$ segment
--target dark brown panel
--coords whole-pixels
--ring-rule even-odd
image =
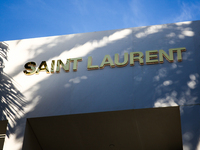
[[[36,118],[32,118],[28,119],[36,138],[41,146],[43,150],[55,150],[53,149],[66,150],[68,149],[73,150],[108,150],[112,149],[119,150],[131,150],[135,149],[140,150],[159,149],[165,150],[182,149],[181,128],[179,107],[170,107],[166,108],[159,108],[143,109],[131,110],[117,111],[96,113],[82,114],[48,117]],[[27,138],[27,132],[24,137]]]

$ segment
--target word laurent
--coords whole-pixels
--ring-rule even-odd
[[[130,57],[128,53],[124,53],[124,60],[123,62],[119,62],[119,54],[115,54],[114,63],[113,62],[110,56],[111,55],[105,55],[101,64],[100,67],[97,65],[92,65],[92,56],[88,57],[88,61],[87,68],[89,70],[103,69],[105,66],[109,66],[113,68],[116,66],[119,67],[123,67],[127,65],[129,61],[129,56],[130,58],[130,66],[134,66],[134,62],[137,61],[138,61],[140,65],[144,65],[144,54],[141,52],[130,52]],[[182,52],[186,51],[186,48],[184,47],[180,48],[175,48],[169,49],[169,55],[163,50],[154,50],[146,51],[145,54],[146,64],[155,64],[162,63],[164,62],[163,58],[165,57],[167,61],[172,62],[174,62],[174,58],[173,53],[176,52],[177,54],[177,59],[180,63],[182,60]],[[36,63],[34,62],[29,62],[25,64],[25,67],[26,70],[22,71],[27,75],[39,74],[40,71],[46,71],[46,73],[50,73],[46,61],[42,61],[38,68],[36,70]],[[65,65],[61,60],[57,60],[56,71],[58,74],[60,71],[60,66],[67,72],[69,72],[70,68],[70,63],[73,62],[73,71],[77,71],[78,62],[82,61],[82,58],[70,58],[69,60],[68,58]],[[51,73],[54,73],[55,64],[55,60],[52,60],[51,65]],[[159,60],[157,59],[158,57],[159,54]]]

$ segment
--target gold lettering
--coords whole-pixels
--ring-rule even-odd
[[[99,66],[97,65],[92,66],[92,57],[90,56],[89,55],[88,60],[87,69],[90,70],[94,70],[99,69]]]
[[[48,67],[46,63],[46,61],[42,61],[36,72],[36,74],[39,74],[40,71],[46,71],[46,73],[50,73]]]
[[[100,69],[102,69],[106,66],[110,66],[110,67],[114,68],[115,66],[110,56],[109,55],[105,55],[105,56],[100,66]]]
[[[133,66],[134,66],[134,62],[137,61],[139,61],[140,65],[143,65],[144,63],[143,57],[144,57],[143,53],[141,52],[131,52],[130,55],[130,65]],[[136,56],[137,56],[137,57],[136,58]]]
[[[51,67],[51,73],[55,73],[54,72],[55,60],[52,60]]]
[[[118,67],[123,67],[127,65],[128,63],[128,53],[124,53],[124,62],[120,63],[119,62],[119,54],[115,54],[115,65]]]
[[[62,65],[62,68],[66,71],[64,72],[69,72],[70,66],[70,59],[68,59],[67,58],[66,63],[65,65],[61,60],[57,60],[57,65],[56,72],[59,73],[60,71],[60,65]]]
[[[182,53],[180,53],[186,51],[186,48],[184,47],[181,48],[175,48],[169,49],[169,51],[173,56],[173,52],[177,52],[177,58],[178,62],[181,62],[182,60]]]
[[[159,57],[157,55],[158,51],[156,50],[152,50],[150,51],[146,51],[146,64],[157,64],[158,63],[158,59],[155,59]],[[155,54],[156,54],[156,55],[155,56]]]
[[[29,62],[24,65],[24,66],[26,70],[22,71],[25,73],[23,74],[29,75],[33,75],[34,74],[36,70],[35,65],[36,67],[36,63],[34,62]],[[30,72],[27,71],[30,70]]]
[[[77,71],[78,61],[82,61],[82,58],[71,58],[71,60],[73,63],[73,71]]]
[[[146,58],[146,64],[158,64],[158,62],[163,63],[164,61],[164,57],[169,62],[174,62],[174,57],[173,55],[175,51],[177,54],[177,61],[180,62],[182,61],[182,52],[186,51],[186,48],[184,47],[180,47],[182,48],[173,48],[169,49],[169,56],[163,49],[159,50],[159,62],[158,59],[158,50],[153,50],[147,51],[145,52]],[[115,54],[114,63],[113,62],[113,61],[110,56],[111,55],[105,55],[100,66],[100,67],[97,65],[92,65],[92,57],[90,56],[88,57],[87,68],[89,70],[93,70],[102,69],[106,66],[111,66],[109,67],[114,68],[116,64],[117,67],[123,67],[127,65],[129,61],[129,55],[128,53],[124,53],[124,58],[123,62],[119,62],[119,54],[117,53]],[[40,71],[46,71],[46,73],[50,73],[47,65],[46,61],[42,61],[38,68],[36,70],[36,63],[34,62],[29,62],[24,65],[25,70],[22,72],[27,75],[39,74]],[[81,56],[80,58],[75,58],[67,59],[65,65],[61,60],[57,60],[56,71],[58,74],[60,71],[60,67],[62,66],[66,73],[70,71],[70,63],[73,62],[73,71],[77,71],[78,66],[78,62],[82,61],[82,60]],[[140,65],[144,65],[144,58],[143,60],[144,54],[141,52],[130,52],[130,66],[134,66],[135,61],[138,61]],[[51,73],[54,73],[55,64],[55,60],[52,60],[51,63]]]
[[[169,55],[163,50],[159,50],[159,59],[160,63],[163,63],[164,62],[163,57],[165,57],[169,62],[173,62],[174,61],[173,56],[173,51],[169,51]]]

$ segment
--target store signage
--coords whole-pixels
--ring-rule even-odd
[[[113,68],[116,66],[119,67],[123,67],[127,65],[129,62],[130,66],[134,66],[134,61],[138,61],[140,65],[144,65],[144,54],[141,52],[130,52],[130,54],[126,53],[124,53],[124,60],[123,62],[119,62],[119,54],[115,54],[114,59],[114,63],[113,61],[110,56],[111,55],[105,55],[100,65],[93,65],[92,62],[92,56],[88,57],[87,69],[89,70],[93,70],[102,69],[106,66],[109,66]],[[42,71],[44,71],[47,73],[52,73],[56,72],[59,73],[61,65],[65,72],[69,72],[70,70],[70,63],[73,63],[73,71],[77,71],[78,67],[78,62],[82,62],[82,58],[69,58],[71,59],[67,59],[65,64],[60,60],[56,60],[56,71],[55,68],[55,60],[51,60],[51,69],[49,72],[49,68],[47,65],[46,61],[42,61],[39,66],[40,67],[36,68],[36,63],[34,62],[30,62],[26,63],[24,67],[25,67],[24,74],[29,75],[38,74]],[[185,46],[181,48],[175,48],[169,49],[169,55],[163,50],[154,50],[146,51],[145,54],[145,61],[147,65],[152,64],[164,63],[164,58],[165,57],[167,61],[171,63],[174,62],[174,57],[173,53],[177,53],[177,58],[178,62],[182,62],[182,52],[186,51],[186,50]],[[159,55],[159,60],[158,58]]]

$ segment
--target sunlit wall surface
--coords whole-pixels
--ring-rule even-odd
[[[5,41],[1,50],[0,94],[1,98],[1,120],[8,120],[7,134],[4,146],[4,150],[20,150],[22,146],[26,122],[26,118],[50,116],[108,111],[172,106],[180,106],[181,122],[183,146],[184,150],[196,149],[200,149],[200,87],[199,83],[200,67],[200,21],[186,22],[125,29],[79,34],[29,39],[10,41]],[[182,62],[177,62],[177,53],[173,54],[174,58],[174,62],[169,62],[165,57],[163,63],[159,63],[159,54],[157,54],[158,58],[151,59],[158,59],[158,64],[146,64],[146,51],[153,50],[164,50],[168,55],[171,48],[181,48],[185,47],[186,51],[182,53]],[[100,66],[104,58],[108,54],[115,64],[115,54],[119,54],[119,62],[123,63],[124,59],[125,53],[129,53],[127,65],[120,67],[107,65],[102,69],[87,70],[88,58],[92,56],[92,65]],[[44,71],[40,71],[39,74],[27,75],[23,74],[24,66],[27,62],[35,62],[37,69],[42,61],[46,61],[50,73],[48,74]],[[69,72],[65,72],[61,66],[60,73],[56,73],[56,64],[57,60],[62,60],[65,64],[67,59],[80,58],[83,60],[78,62],[77,71],[73,71],[74,64],[71,60]],[[134,65],[130,65],[130,52],[143,52],[144,66],[137,61],[134,62]],[[55,72],[51,73],[51,61],[55,59]]]

